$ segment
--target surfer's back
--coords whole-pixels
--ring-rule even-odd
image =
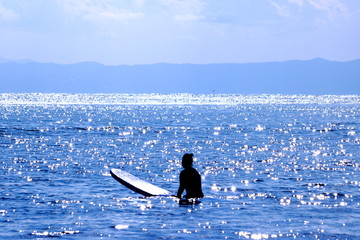
[[[186,191],[186,198],[201,198],[203,197],[203,193],[201,187],[201,177],[197,170],[191,167],[187,168],[185,168],[180,174],[180,185],[182,185]]]

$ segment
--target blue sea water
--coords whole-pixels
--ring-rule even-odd
[[[360,96],[262,95],[203,95],[175,94],[171,95],[143,94],[0,94],[0,160],[1,164],[0,223],[2,239],[44,239],[54,237],[65,239],[310,239],[360,239]],[[201,173],[205,197],[200,204],[192,206],[179,206],[175,199],[163,197],[144,198],[121,185],[109,175],[110,168],[119,168],[173,192],[177,191],[182,155],[188,152],[195,153],[194,167]]]

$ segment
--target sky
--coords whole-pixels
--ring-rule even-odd
[[[217,63],[239,63],[302,60],[321,58],[336,61],[348,61],[360,58],[360,0],[354,0],[0,0],[0,58],[16,60],[25,59],[41,62],[48,62],[65,64],[88,61],[93,61],[108,65],[168,63],[192,63],[196,64]]]

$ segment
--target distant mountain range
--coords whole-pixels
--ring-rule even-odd
[[[320,59],[316,59],[304,61],[294,61],[259,63],[233,64],[162,64],[138,65],[130,66],[126,65],[110,66],[92,62],[85,62],[74,64],[60,64],[32,62],[28,60],[14,61],[0,59],[0,93],[20,93],[31,92],[54,93],[196,93],[225,93],[248,94],[313,94],[317,95],[330,94],[360,94],[360,60],[344,62],[337,62]]]

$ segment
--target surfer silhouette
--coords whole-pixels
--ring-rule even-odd
[[[201,177],[197,170],[192,167],[193,161],[193,154],[186,153],[182,158],[182,165],[184,169],[184,170],[181,171],[180,176],[180,185],[177,193],[177,197],[180,198],[184,190],[186,190],[186,195],[184,196],[186,199],[193,198],[200,198],[204,197],[202,190],[201,181]]]

